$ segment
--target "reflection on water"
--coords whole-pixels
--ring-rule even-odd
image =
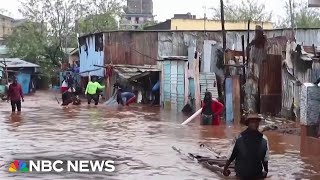
[[[220,175],[212,173],[193,162],[180,156],[172,150],[170,146],[175,146],[186,152],[191,152],[206,155],[211,155],[208,151],[199,147],[200,143],[206,143],[225,154],[229,148],[230,140],[238,134],[243,128],[239,127],[203,127],[196,123],[184,127],[179,125],[186,117],[182,114],[160,110],[156,108],[143,107],[135,105],[128,107],[106,107],[102,105],[95,107],[84,104],[80,106],[61,107],[54,99],[54,95],[46,94],[39,92],[38,96],[26,97],[26,101],[23,105],[22,113],[11,114],[9,103],[0,103],[0,179],[137,179],[221,179]],[[273,133],[267,133],[270,143],[271,154],[269,179],[320,179],[319,141],[315,139]],[[40,159],[113,159],[117,162],[116,173],[110,174],[101,173],[91,174],[77,174],[73,173],[61,174],[26,174],[20,175],[8,173],[7,167],[12,159]]]

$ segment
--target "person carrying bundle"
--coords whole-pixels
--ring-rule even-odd
[[[258,114],[249,114],[246,118],[245,125],[249,127],[244,131],[236,138],[234,146],[232,152],[225,165],[223,172],[224,176],[229,176],[230,172],[228,169],[231,163],[235,160],[235,166],[236,176],[242,180],[253,180],[266,178],[268,171],[269,150],[268,141],[267,137],[262,134],[262,133],[258,131],[259,125],[261,118]]]

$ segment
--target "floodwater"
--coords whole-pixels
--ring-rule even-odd
[[[127,179],[161,179],[165,180],[186,179],[224,179],[220,174],[211,172],[192,161],[172,150],[172,146],[179,148],[186,153],[190,152],[205,155],[211,155],[208,151],[200,148],[199,144],[204,143],[208,144],[218,151],[227,152],[231,140],[242,129],[222,126],[218,127],[202,127],[197,122],[184,127],[179,125],[186,117],[181,114],[165,111],[155,107],[146,107],[137,105],[121,108],[117,107],[109,108],[103,105],[89,107],[84,103],[80,106],[61,107],[54,98],[54,94],[50,92],[38,92],[33,96],[26,97],[21,114],[10,114],[10,103],[0,102],[0,180],[20,179],[22,180],[31,179],[116,179],[120,180]],[[266,133],[269,139],[271,154],[271,158],[269,162],[269,179],[320,179],[320,145],[318,140],[292,135],[286,135],[274,133]],[[15,159],[51,159],[70,160],[75,159],[98,160],[107,160],[112,159],[116,161],[116,172],[112,173],[60,173],[41,174],[37,173],[8,173],[8,165]]]

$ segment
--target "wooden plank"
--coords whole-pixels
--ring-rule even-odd
[[[177,108],[178,94],[177,90],[178,74],[178,65],[177,61],[171,61],[171,72],[170,76],[171,75],[170,79],[171,91],[171,108],[176,110]]]
[[[241,109],[240,104],[241,98],[240,100],[241,95],[240,88],[240,77],[239,75],[235,75],[233,76],[232,77],[232,91],[233,107],[233,111],[234,123],[236,124],[240,124],[241,116]]]
[[[190,93],[189,90],[189,81],[188,76],[189,78],[188,63],[186,62],[184,62],[184,79],[185,77],[184,81],[185,79],[184,86],[184,104],[186,105],[188,101],[188,97]]]
[[[170,61],[167,61],[163,63],[163,67],[164,71],[162,71],[163,75],[163,96],[164,108],[167,109],[171,109],[171,84],[170,86],[171,78],[171,66]]]
[[[196,60],[195,58],[194,69],[194,75],[195,91],[195,98],[196,110],[200,109],[201,107],[200,90],[200,81],[199,64],[199,55]]]
[[[183,108],[185,104],[185,90],[188,88],[185,88],[185,66],[186,62],[184,61],[178,61],[177,68],[177,109],[179,112],[182,111]]]

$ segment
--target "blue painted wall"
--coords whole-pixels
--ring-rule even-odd
[[[164,75],[164,79],[162,81],[163,91],[162,95],[163,93],[163,101],[166,102],[170,102],[171,100],[171,66],[170,61],[165,61],[164,63],[163,61],[164,72],[162,72]]]
[[[182,110],[185,105],[185,64],[187,64],[183,61],[173,61],[167,60],[163,62],[163,78],[161,86],[163,86],[162,90],[164,107],[165,109],[176,110],[179,112]]]
[[[88,48],[86,53],[85,49],[86,45],[81,45],[83,46],[79,47],[80,51],[79,53],[80,59],[80,72],[88,71],[93,70],[99,68],[94,66],[95,65],[105,66],[104,65],[104,52],[102,51],[96,51],[95,48],[95,37],[93,34],[92,36],[88,36],[86,39],[87,48]],[[103,77],[104,75],[104,70],[103,68],[99,69],[99,70],[91,72],[91,76],[92,75]],[[80,75],[82,76],[86,76],[89,74],[87,73],[83,74]]]
[[[29,92],[30,82],[31,78],[31,74],[25,73],[19,73],[17,76],[17,80],[18,82],[22,87],[23,94],[28,94]]]
[[[189,88],[188,86],[189,90],[189,96],[191,93],[191,97],[194,98],[195,98],[195,89],[194,78],[190,78],[189,81]]]
[[[226,123],[229,124],[233,122],[233,105],[232,88],[232,78],[226,78],[225,84],[226,98],[226,103],[225,101],[226,107]]]

